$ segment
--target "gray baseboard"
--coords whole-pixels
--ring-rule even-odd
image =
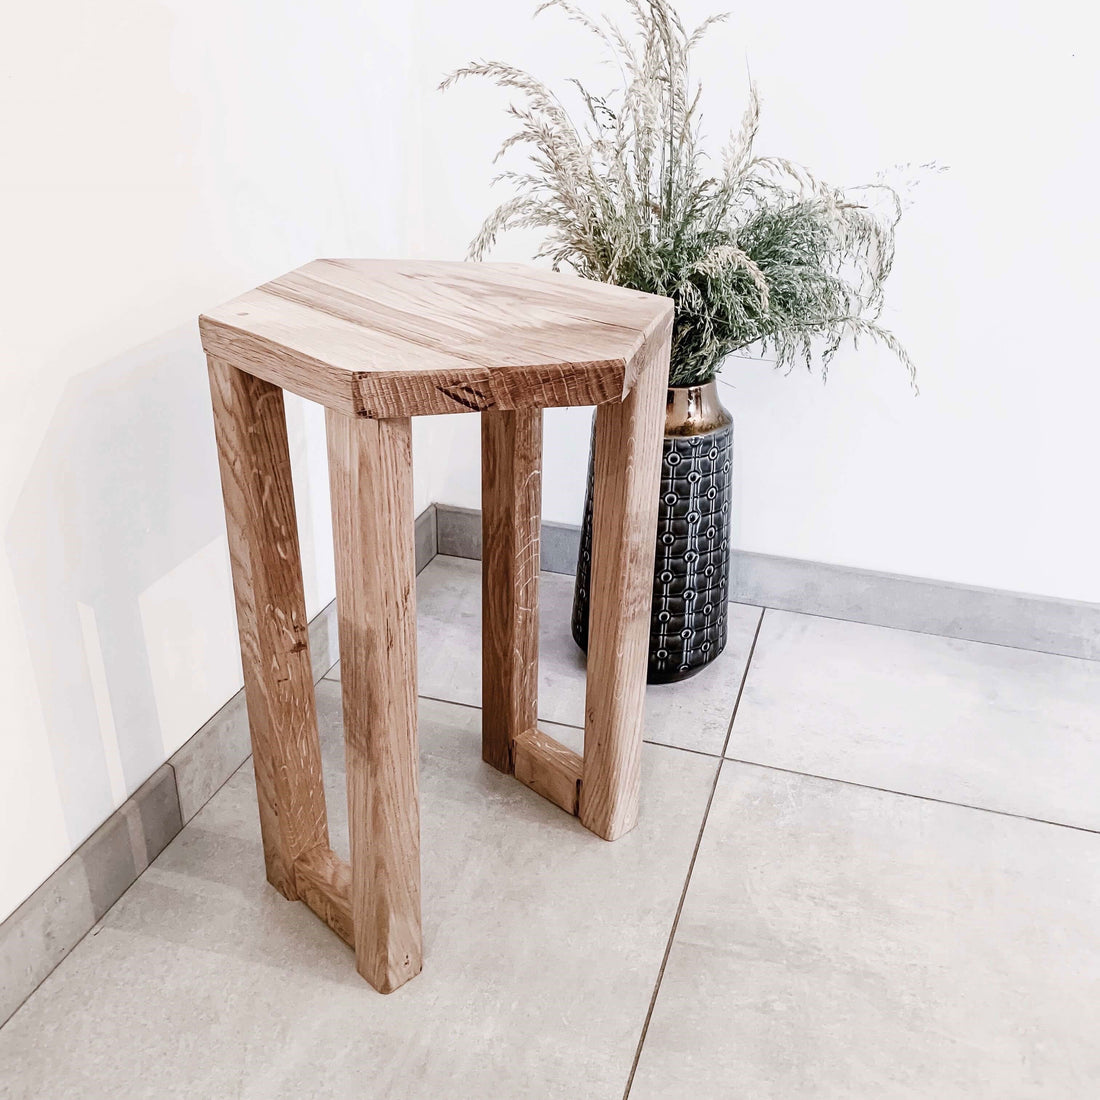
[[[185,825],[248,758],[251,751],[246,706],[242,688],[92,834],[37,890],[0,924],[0,1026],[93,927]],[[338,661],[337,615],[334,601],[315,616],[309,627],[312,672],[316,682]],[[419,573],[437,553],[436,509],[433,504],[417,517],[415,531],[416,568]]]
[[[1100,661],[1100,605],[965,585],[735,550],[732,554],[730,592],[735,602],[1081,658]],[[481,559],[481,519],[479,510],[436,504],[437,542],[439,554]],[[580,529],[570,524],[542,523],[542,569],[572,575],[576,567]]]
[[[436,503],[437,551],[441,555],[480,560],[482,555],[482,531],[480,510]],[[580,530],[578,526],[543,521],[540,535],[540,566],[543,571],[575,575],[580,541]]]
[[[1081,602],[739,551],[731,564],[731,595],[736,601],[762,606],[1090,660],[1100,660],[1100,604]]]
[[[171,767],[167,763],[162,765],[21,905],[0,925],[0,1025],[10,1016],[107,911],[183,826]]]

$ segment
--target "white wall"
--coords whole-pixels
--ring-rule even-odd
[[[344,1],[318,5],[252,0],[225,2],[118,0],[66,3],[12,8],[0,43],[3,255],[0,271],[0,824],[0,919],[10,911],[240,685],[240,673],[208,394],[195,320],[199,311],[318,255],[387,255],[407,252],[411,211],[406,137],[415,90],[409,14],[398,7]],[[310,614],[333,596],[322,410],[292,399],[288,407]],[[416,490],[421,507],[430,497],[422,476]]]
[[[901,228],[887,320],[919,363],[921,396],[914,399],[891,357],[869,346],[837,358],[826,387],[808,375],[778,376],[767,363],[733,359],[724,370],[722,395],[736,418],[734,543],[741,549],[1082,600],[1100,601],[1100,509],[1095,507],[1100,380],[1091,328],[1098,288],[1095,258],[1100,209],[1089,197],[1097,163],[1098,64],[1096,8],[1066,0],[1046,4],[953,2],[895,5],[849,0],[823,5],[802,1],[779,4],[738,4],[731,22],[714,29],[696,71],[704,83],[704,120],[716,147],[741,112],[749,67],[765,103],[759,150],[798,159],[837,183],[859,183],[891,164],[937,160],[951,170],[922,183]],[[506,128],[506,94],[462,85],[424,103],[424,147],[445,171],[425,173],[425,236],[440,256],[461,252],[492,203],[489,160]],[[420,40],[421,63],[440,74],[474,57],[514,61],[550,80],[577,74],[595,83],[613,77],[553,11],[530,19],[531,5],[510,0],[479,0],[476,22],[463,6],[426,1],[432,10]],[[579,523],[589,427],[587,412],[569,411],[548,416],[544,512],[551,519]],[[477,425],[456,420],[437,500],[477,506]],[[715,0],[680,0],[690,23],[723,5]],[[505,242],[498,256],[518,260],[531,253],[530,240]]]

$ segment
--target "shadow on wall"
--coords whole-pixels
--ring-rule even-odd
[[[189,324],[75,378],[64,392],[7,529],[6,539],[70,840],[76,846],[175,749],[180,729],[192,731],[237,688],[239,673],[217,465],[204,361],[195,325]]]

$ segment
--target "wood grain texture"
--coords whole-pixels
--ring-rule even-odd
[[[516,779],[572,815],[578,814],[580,792],[582,785],[583,760],[580,756],[537,728],[533,728],[518,735],[514,742],[514,772]]]
[[[609,841],[629,831],[637,821],[643,712],[658,503],[659,472],[671,339],[671,324],[646,345],[647,361],[626,401],[603,404],[597,408],[595,437],[592,559],[583,780],[578,814],[583,825]]]
[[[267,879],[289,899],[298,897],[293,865],[302,852],[329,844],[296,520],[282,390],[212,357],[208,364],[235,595]]]
[[[390,992],[420,972],[422,961],[420,890],[415,578],[411,436],[410,420],[359,420],[329,410],[326,416],[334,529],[352,875],[351,901],[357,969],[380,992]]]
[[[513,770],[512,743],[517,735],[535,727],[537,715],[539,600],[539,550],[541,507],[542,409],[485,412],[481,414],[483,539],[482,570],[482,701],[483,759],[506,774]]]
[[[341,859],[327,846],[319,846],[300,855],[294,863],[295,879],[299,898],[323,921],[350,946],[354,948],[354,928],[351,907],[351,890],[352,874],[350,865]]]
[[[229,359],[268,380],[345,413],[374,419],[441,413],[594,404],[624,397],[642,366],[642,350],[673,314],[669,299],[523,265],[424,261],[316,260],[207,313],[199,321],[207,353]]]

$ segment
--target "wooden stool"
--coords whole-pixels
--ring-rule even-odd
[[[421,970],[416,638],[411,416],[479,411],[482,428],[483,534],[483,758],[566,810],[598,836],[614,841],[636,823],[659,467],[673,312],[669,299],[518,265],[318,259],[199,318],[209,370],[231,557],[267,878],[285,897],[303,901],[354,949],[359,973],[381,992],[394,990]],[[591,614],[583,758],[537,730],[538,601],[542,408],[597,404]],[[282,389],[325,405],[333,514],[351,854],[350,867],[330,849]]]

